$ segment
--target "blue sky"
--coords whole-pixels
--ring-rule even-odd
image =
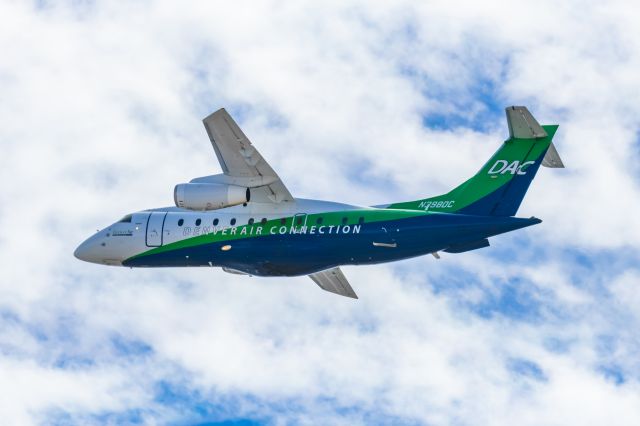
[[[638,169],[640,35],[638,10],[632,2],[465,2],[373,1],[188,3],[158,0],[134,2],[5,2],[0,5],[0,94],[0,139],[4,156],[0,212],[0,416],[7,424],[340,424],[493,425],[640,424],[640,195]],[[542,124],[561,124],[555,143],[568,169],[540,171],[518,214],[540,217],[543,224],[492,239],[491,247],[474,252],[413,259],[386,265],[343,268],[361,299],[355,302],[323,293],[307,278],[269,279],[240,277],[209,269],[129,270],[81,263],[71,256],[76,245],[92,232],[135,210],[170,205],[174,184],[220,171],[200,119],[226,106],[295,196],[373,205],[443,193],[476,171],[507,135],[503,107],[526,104]]]

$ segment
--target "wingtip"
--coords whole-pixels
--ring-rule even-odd
[[[534,216],[530,217],[529,219],[532,223],[533,224],[537,224],[542,223],[542,220]]]
[[[222,113],[226,113],[226,109],[223,107],[222,107],[206,116],[202,121],[206,121],[214,116],[218,115]]]

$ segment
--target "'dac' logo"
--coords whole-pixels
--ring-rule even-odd
[[[513,175],[515,174],[520,175],[526,175],[527,168],[532,164],[534,164],[534,161],[526,161],[521,164],[517,160],[510,163],[505,160],[497,160],[489,170],[488,174],[492,175],[499,174],[504,174],[509,173]]]

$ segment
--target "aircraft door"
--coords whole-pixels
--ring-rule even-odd
[[[291,225],[295,233],[300,233],[305,232],[306,234],[306,228],[307,214],[305,213],[298,213],[294,215],[293,220]]]
[[[166,216],[167,212],[152,212],[149,216],[146,231],[146,245],[150,247],[158,247],[162,245],[163,241],[163,229]]]

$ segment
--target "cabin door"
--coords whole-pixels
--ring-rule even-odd
[[[146,245],[150,247],[158,247],[162,245],[163,235],[163,229],[166,216],[167,212],[152,212],[149,216],[146,231]]]

